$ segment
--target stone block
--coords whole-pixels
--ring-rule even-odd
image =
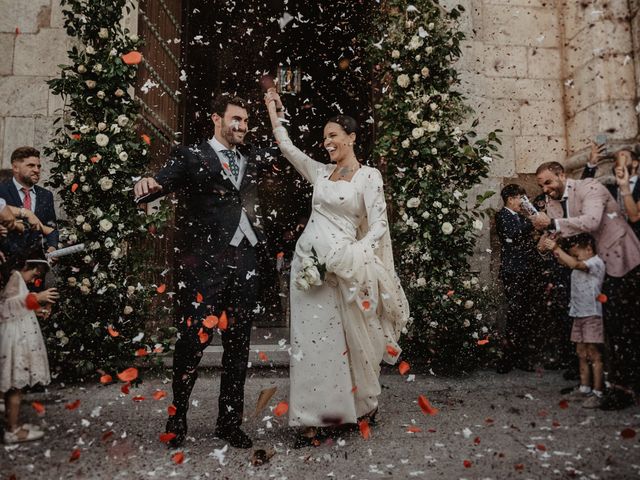
[[[567,121],[567,144],[568,152],[572,153],[582,150],[585,146],[587,139],[592,138],[598,133],[606,132],[611,140],[627,140],[638,136],[638,118],[635,110],[636,100],[616,100],[596,103],[581,111]]]
[[[11,75],[13,70],[14,44],[15,34],[5,33],[0,33],[0,52],[3,52],[0,58],[0,75]]]
[[[565,40],[572,40],[577,34],[591,29],[598,23],[604,20],[623,20],[629,18],[629,6],[625,0],[590,0],[588,3],[575,0],[562,0],[561,13],[562,11],[562,23],[564,26],[564,34]]]
[[[480,57],[477,62],[484,66],[484,73],[489,77],[515,77],[522,78],[527,77],[527,51],[526,47],[518,46],[507,46],[485,45],[480,51]]]
[[[14,75],[21,75],[46,76],[56,76],[59,71],[58,65],[69,63],[67,52],[70,46],[71,40],[63,29],[49,29],[41,29],[37,34],[17,36],[14,59]]]
[[[478,17],[481,10],[481,5],[476,6],[477,2],[473,2],[470,0],[445,0],[440,2],[441,6],[447,11],[451,11],[451,9],[460,5],[464,8],[464,11],[458,20],[459,29],[470,37],[473,35],[474,25],[478,25],[477,21],[474,23],[474,18]]]
[[[513,176],[516,174],[515,151],[515,137],[511,135],[499,134],[500,139],[503,143],[499,147],[499,152],[500,157],[494,157],[490,167],[489,175],[493,177],[498,177]]]
[[[525,136],[517,137],[515,149],[516,153],[516,170],[518,174],[533,173],[542,162],[553,161],[563,162],[566,157],[566,145],[564,137],[552,136],[541,136]]]
[[[487,98],[474,99],[470,98],[471,105],[476,105],[474,118],[479,118],[481,121],[477,129],[478,132],[482,134],[497,129],[501,129],[505,135],[520,135],[520,127],[519,102],[515,101],[505,100],[485,99]]]
[[[484,3],[488,5],[497,5],[517,7],[532,7],[545,8],[552,9],[557,7],[558,0],[484,0]]]
[[[33,146],[43,152],[44,147],[49,144],[53,138],[55,129],[53,123],[55,119],[54,117],[38,117],[34,119],[34,136],[35,138]],[[42,179],[43,181],[47,180],[52,166],[50,160],[49,162],[42,152]]]
[[[10,157],[12,152],[17,148],[25,145],[30,146],[34,144],[35,136],[34,126],[35,122],[34,118],[24,117],[5,117],[3,149],[3,168],[10,168]]]
[[[61,96],[55,95],[49,91],[48,100],[48,116],[60,116],[64,108],[64,102]]]
[[[565,97],[568,117],[573,117],[580,111],[597,102],[624,99],[633,100],[636,96],[636,85],[634,69],[634,63],[631,57],[626,55],[614,55],[603,59],[597,59],[585,65],[575,73],[572,84],[565,89]]]
[[[548,8],[535,8],[515,6],[495,5],[485,4],[483,8],[483,18],[485,26],[485,34],[482,38],[489,43],[500,45],[520,45],[536,47],[558,47],[560,43],[560,35],[558,15],[557,10]]]
[[[48,85],[45,83],[48,78],[42,77],[5,76],[7,77],[0,77],[0,98],[4,100],[0,104],[0,116],[20,116],[43,115],[47,115],[48,93]]]
[[[51,22],[50,24],[51,28],[64,28],[64,22],[65,18],[62,12],[63,8],[68,9],[70,8],[68,6],[64,7],[61,6],[59,1],[52,1],[51,12]]]
[[[523,135],[554,136],[564,136],[565,132],[565,118],[563,102],[559,100],[553,101],[549,101],[527,102],[520,107],[521,128]]]
[[[9,33],[15,33],[17,27],[21,33],[33,33],[38,31],[42,26],[47,26],[50,19],[51,0],[26,0],[22,1],[10,0],[0,0],[0,12],[3,12],[0,16],[0,32]]]
[[[2,157],[0,157],[0,169],[6,168],[8,168],[4,166],[5,161],[4,152],[4,129],[5,119],[1,117],[0,118],[0,154],[2,154]]]
[[[592,28],[586,29],[577,34],[575,38],[566,43],[564,50],[565,62],[565,74],[569,76],[573,75],[576,70],[596,58],[605,58],[610,55],[617,54],[621,54],[625,55],[630,54],[633,50],[629,23],[625,20],[617,21],[610,21],[608,20],[595,23]]]
[[[560,49],[556,48],[529,48],[527,54],[527,78],[557,79],[562,77],[562,58]]]

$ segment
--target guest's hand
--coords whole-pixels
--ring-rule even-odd
[[[615,169],[615,174],[616,182],[620,189],[621,193],[630,193],[629,178],[629,174],[628,169],[624,166],[617,166]]]
[[[57,250],[56,247],[50,246],[46,251],[46,253],[51,253]],[[55,264],[58,260],[58,258],[54,257],[55,258],[50,258],[49,261],[51,264]]]
[[[536,230],[543,230],[547,228],[551,224],[551,220],[546,213],[540,212],[530,217],[529,217],[533,225]]]
[[[8,233],[8,229],[2,225],[0,223],[0,237],[6,237]]]
[[[554,240],[550,237],[546,237],[544,241],[544,249],[547,251],[553,251],[557,246],[557,244],[555,240]]]
[[[597,166],[599,161],[603,158],[606,152],[606,144],[598,144],[590,140],[590,152],[589,163],[588,161],[589,166],[593,167]]]
[[[135,184],[134,189],[135,198],[138,198],[142,196],[158,192],[162,190],[162,186],[152,177],[145,177],[140,180]]]
[[[36,293],[36,298],[39,304],[43,304],[47,303],[54,304],[57,299],[59,298],[59,294],[56,288],[49,288],[49,289]]]
[[[265,104],[270,111],[272,105],[275,111],[282,110],[283,104],[280,97],[275,88],[272,87],[267,90],[267,92],[265,95]]]
[[[43,231],[43,224],[33,212],[27,209],[23,208],[21,210],[23,218],[25,218],[29,223],[31,228],[34,230]]]

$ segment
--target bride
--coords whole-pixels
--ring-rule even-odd
[[[360,164],[354,152],[357,124],[353,118],[342,115],[329,119],[324,128],[324,144],[332,163],[326,164],[313,160],[293,145],[280,121],[282,114],[282,103],[277,93],[271,89],[264,95],[274,134],[281,151],[303,177],[313,185],[312,213],[304,231],[297,242],[291,268],[291,345],[289,426],[304,427],[296,442],[297,447],[313,444],[321,427],[356,423],[365,420],[373,424],[378,407],[380,362],[395,363],[401,350],[397,343],[399,336],[409,317],[409,306],[394,268],[381,172],[377,169]]]

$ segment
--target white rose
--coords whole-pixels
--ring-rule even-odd
[[[94,72],[98,73],[102,72],[103,68],[103,66],[99,63],[95,65],[94,66],[92,69]]]
[[[423,67],[421,71],[422,76],[424,77],[428,77],[430,73],[429,68],[427,67]]]
[[[442,204],[438,201],[434,201],[433,203],[433,207],[437,208],[441,208],[442,206]]]
[[[121,128],[120,126],[116,124],[112,124],[110,128],[111,132],[115,134],[119,133],[121,132]]]
[[[428,211],[424,211],[421,216],[423,217],[421,218],[428,219],[430,217],[430,213]]]
[[[449,213],[449,209],[445,207],[446,208],[442,208],[441,211],[443,214],[447,214]]]
[[[412,197],[414,198],[409,199],[406,204],[407,208],[417,208],[420,204],[420,199],[416,197]]]
[[[416,139],[418,139],[422,137],[424,135],[425,131],[422,127],[417,127],[412,130],[412,137]]]
[[[491,157],[487,156],[483,156],[481,159],[487,164],[491,164],[493,160]]]
[[[83,259],[84,262],[88,264],[89,263],[92,261],[92,257],[90,255],[86,255]]]
[[[97,126],[97,127],[99,131],[104,131],[107,127],[106,123],[102,122],[99,122]]]
[[[474,276],[474,277],[471,278],[471,284],[475,285],[478,284],[478,278]]]
[[[78,225],[82,224],[85,221],[85,217],[82,215],[78,215],[75,220]]]
[[[73,234],[70,234],[68,238],[69,242],[73,243],[77,242],[77,235]]]
[[[87,295],[90,293],[90,288],[84,285],[80,287],[80,290],[82,294]]]
[[[440,124],[437,122],[427,122],[426,128],[428,132],[433,133],[439,132],[441,128]]]
[[[101,90],[97,92],[96,95],[99,99],[104,99],[106,95],[104,91]]]
[[[312,258],[310,257],[304,257],[302,261],[302,268],[304,269],[312,267],[314,264],[314,262]]]
[[[453,232],[453,228],[452,224],[448,222],[444,222],[442,225],[441,229],[444,234],[447,235],[451,234]]]
[[[410,153],[412,157],[417,157],[419,154],[420,153],[416,150],[412,150]]]
[[[400,57],[400,51],[396,49],[395,48],[392,52],[392,58],[396,59]]]
[[[106,177],[102,177],[98,182],[100,186],[103,191],[107,191],[111,189],[113,186],[113,182],[110,178]]]
[[[133,308],[130,306],[128,305],[124,307],[123,311],[124,315],[128,315],[132,313],[133,312]]]
[[[109,53],[110,56],[114,57],[118,55],[118,53],[117,49],[113,48],[112,48]]]
[[[73,287],[77,285],[77,279],[74,277],[70,277],[69,276],[68,281],[69,286]]]
[[[95,54],[95,49],[91,46],[87,46],[85,51],[88,55],[92,55]]]
[[[80,64],[77,69],[78,73],[83,74],[87,72],[85,65]]]
[[[121,97],[123,96],[125,92],[122,89],[118,88],[114,93],[115,96],[117,97]]]
[[[82,230],[87,233],[91,231],[92,229],[91,225],[87,223],[83,223],[82,226]]]
[[[424,44],[424,42],[419,36],[415,35],[411,38],[411,39],[408,46],[407,45],[407,49],[411,50],[415,50],[420,47]]]
[[[431,149],[431,153],[434,155],[436,155],[438,152],[436,148],[435,147]]]
[[[464,304],[465,309],[470,309],[474,306],[474,302],[471,300],[467,300]]]
[[[482,230],[483,228],[483,222],[479,219],[475,219],[473,222],[473,228],[475,228],[477,230]]]
[[[119,259],[122,253],[122,249],[119,247],[115,247],[111,253],[111,257],[114,259]]]
[[[469,320],[467,319],[465,319],[463,323],[463,326],[466,328],[470,327],[470,325],[471,325]]]
[[[125,161],[128,159],[128,155],[125,151],[119,153],[119,159],[124,162]]]
[[[435,26],[433,22],[432,22],[428,24],[427,27],[430,30],[432,30]]]
[[[127,288],[127,295],[130,296],[134,294],[135,292],[135,287],[131,285],[130,284]]]
[[[105,233],[109,231],[113,226],[113,224],[107,219],[102,219],[101,221],[100,219],[99,226],[100,230]]]
[[[55,336],[60,339],[61,338],[65,336],[65,332],[62,330],[57,330]]]
[[[410,146],[410,140],[408,139],[406,139],[402,141],[401,144],[403,148],[409,148]]]
[[[104,215],[103,214],[102,210],[98,207],[96,207],[93,211],[93,212],[96,217],[96,218],[100,218]]]
[[[104,244],[105,248],[109,248],[113,247],[114,243],[114,242],[109,236],[104,242]]]
[[[82,186],[82,191],[84,192],[88,192],[92,189],[91,188],[90,186],[85,184],[85,185]]]
[[[410,83],[410,79],[408,75],[406,74],[402,74],[397,77],[397,83],[400,87],[404,88],[408,87]]]
[[[101,133],[97,135],[96,136],[96,141],[97,145],[103,147],[107,146],[109,142],[109,137],[106,135]]]
[[[430,109],[433,111],[437,110],[438,109],[438,105],[435,103],[431,103],[430,105]]]
[[[315,266],[307,269],[306,268],[305,274],[305,278],[307,282],[311,285],[321,285],[322,283],[320,274],[317,268]]]
[[[140,39],[139,38],[137,34],[130,34],[129,37],[132,40],[130,41],[136,42]]]
[[[89,132],[90,131],[90,127],[86,125],[82,125],[79,129],[80,133],[85,134]]]
[[[101,39],[105,39],[108,38],[109,34],[109,32],[107,28],[103,27],[99,29],[98,35]]]
[[[469,288],[471,287],[471,282],[469,280],[465,280],[461,283],[463,283],[463,287],[468,289]]]
[[[89,80],[85,81],[86,86],[90,89],[94,89],[96,86],[96,82],[93,80]]]
[[[81,282],[82,285],[91,286],[91,281],[87,278],[83,278]]]
[[[129,120],[127,116],[125,115],[119,115],[117,118],[117,122],[119,126],[124,127],[128,124]]]
[[[412,123],[417,124],[419,121],[419,113],[414,111],[410,111],[407,113],[407,117]]]
[[[427,282],[426,282],[425,278],[421,277],[417,279],[416,284],[421,287],[426,285]]]
[[[65,149],[61,149],[57,152],[65,158],[69,158],[71,154],[71,153],[69,150]]]

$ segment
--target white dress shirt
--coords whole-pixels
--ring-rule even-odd
[[[18,191],[22,204],[24,204],[25,192],[21,188],[26,188],[17,181],[14,176],[12,180]],[[35,213],[36,203],[36,193],[34,187],[29,187],[29,191],[31,202],[31,206],[30,210]]]
[[[244,174],[246,170],[247,160],[235,147],[231,148],[226,147],[213,136],[208,142],[217,155],[222,167],[222,174],[231,181],[234,186],[239,190],[241,185]],[[229,245],[237,247],[242,241],[242,239],[246,237],[250,244],[254,246],[259,242],[246,213],[243,208],[241,215],[239,224]],[[224,153],[221,152],[224,150],[230,150],[236,153],[239,170],[237,179],[232,175],[229,168],[224,166],[227,164],[227,159]]]

